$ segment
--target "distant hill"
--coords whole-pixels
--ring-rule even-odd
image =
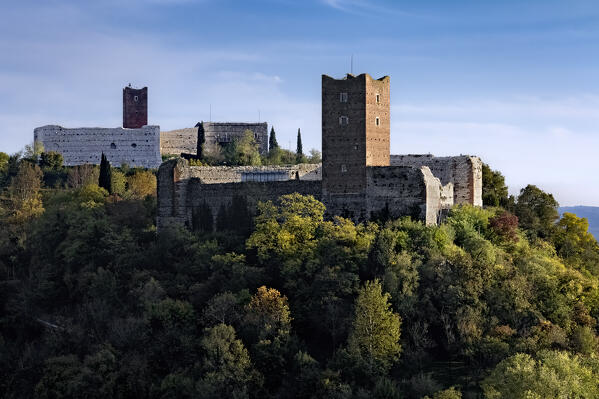
[[[570,207],[560,207],[559,210],[560,215],[566,212],[575,214],[579,217],[583,217],[588,219],[589,223],[589,232],[593,234],[598,241],[599,239],[599,207],[585,206],[574,206]]]

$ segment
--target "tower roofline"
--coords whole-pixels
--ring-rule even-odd
[[[339,79],[337,79],[325,74],[322,75],[322,79],[335,80],[339,81],[346,80],[362,78],[366,78],[370,80],[375,80],[382,81],[389,80],[389,76],[387,75],[377,79],[372,78],[372,76],[367,73],[363,73],[358,75],[355,75],[348,73],[343,78]]]

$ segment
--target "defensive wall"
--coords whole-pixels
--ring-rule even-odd
[[[158,168],[162,162],[159,149],[160,133],[160,126],[145,126],[133,129],[123,128],[66,128],[55,125],[48,125],[34,129],[34,141],[42,144],[45,151],[53,151],[61,153],[66,166],[71,166],[85,164],[99,164],[102,152],[106,155],[112,166],[119,166],[125,163],[131,166],[149,168]]]
[[[391,166],[408,166],[417,167],[428,166],[435,177],[439,178],[443,185],[453,182],[453,192],[454,194],[453,203],[457,205],[462,204],[469,204],[477,206],[482,206],[482,162],[479,157],[466,155],[447,157],[436,157],[430,154],[417,155],[412,154],[408,155],[391,155]]]
[[[366,167],[367,183],[365,192],[348,195],[322,194],[321,164],[303,164],[290,166],[230,167],[205,167],[189,166],[188,160],[177,158],[161,164],[158,175],[158,212],[157,225],[159,229],[172,225],[183,225],[191,227],[193,216],[200,208],[208,206],[214,219],[221,206],[229,207],[234,196],[243,197],[246,201],[251,214],[255,214],[258,201],[276,200],[281,195],[297,192],[301,194],[309,194],[324,202],[329,217],[338,215],[358,221],[364,221],[381,214],[394,218],[407,215],[423,221],[428,224],[436,224],[441,212],[453,205],[453,183],[442,185],[441,180],[434,176],[428,167],[397,166],[393,167]]]
[[[193,154],[197,154],[198,128],[194,127],[192,128],[186,128],[160,132],[160,153],[167,155],[179,155],[182,153]]]
[[[158,202],[157,229],[175,225],[184,225],[191,228],[193,214],[201,206],[207,206],[215,219],[221,206],[229,207],[234,196],[240,196],[246,200],[250,213],[254,214],[259,201],[276,200],[279,196],[296,192],[305,195],[312,195],[320,199],[321,187],[320,172],[321,166],[317,164],[305,164],[281,167],[202,167],[190,166],[187,160],[180,158],[167,161],[160,166],[158,174]]]
[[[268,127],[267,123],[215,122],[200,122],[194,127],[161,132],[160,145],[160,150],[162,154],[180,155],[182,153],[193,154],[197,154],[197,150],[198,138],[201,133],[203,127],[204,143],[204,150],[208,153],[216,151],[220,147],[242,137],[246,130],[251,130],[258,145],[258,149],[261,155],[265,155],[268,151]]]

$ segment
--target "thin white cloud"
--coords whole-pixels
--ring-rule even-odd
[[[393,15],[411,15],[411,14],[397,8],[384,5],[381,1],[371,0],[318,0],[324,5],[343,12],[352,14],[361,15],[374,14],[378,15],[382,14]]]

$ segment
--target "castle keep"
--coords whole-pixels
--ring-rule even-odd
[[[140,89],[135,89],[130,87],[123,88],[123,127],[109,128],[90,127],[70,128],[54,125],[48,125],[40,127],[34,129],[34,141],[42,144],[45,151],[61,152],[66,166],[72,166],[84,164],[99,164],[103,152],[106,156],[110,163],[114,166],[125,164],[132,166],[150,168],[157,168],[162,161],[159,148],[160,142],[160,127],[147,125],[147,87]]]
[[[325,203],[329,216],[338,215],[362,221],[382,213],[392,217],[409,215],[430,224],[437,223],[442,211],[456,204],[482,205],[482,161],[477,157],[466,156],[438,158],[428,155],[414,155],[394,156],[390,154],[390,78],[373,79],[367,73],[356,76],[348,74],[344,79],[336,79],[322,75],[322,165],[300,165],[285,167],[193,167],[184,159],[170,160],[161,165],[158,174],[158,210],[157,227],[161,229],[171,225],[185,225],[193,229],[200,207],[211,209],[207,217],[215,218],[220,208],[230,206],[235,197],[243,198],[253,212],[258,201],[273,200],[282,195],[296,192],[313,195]]]

